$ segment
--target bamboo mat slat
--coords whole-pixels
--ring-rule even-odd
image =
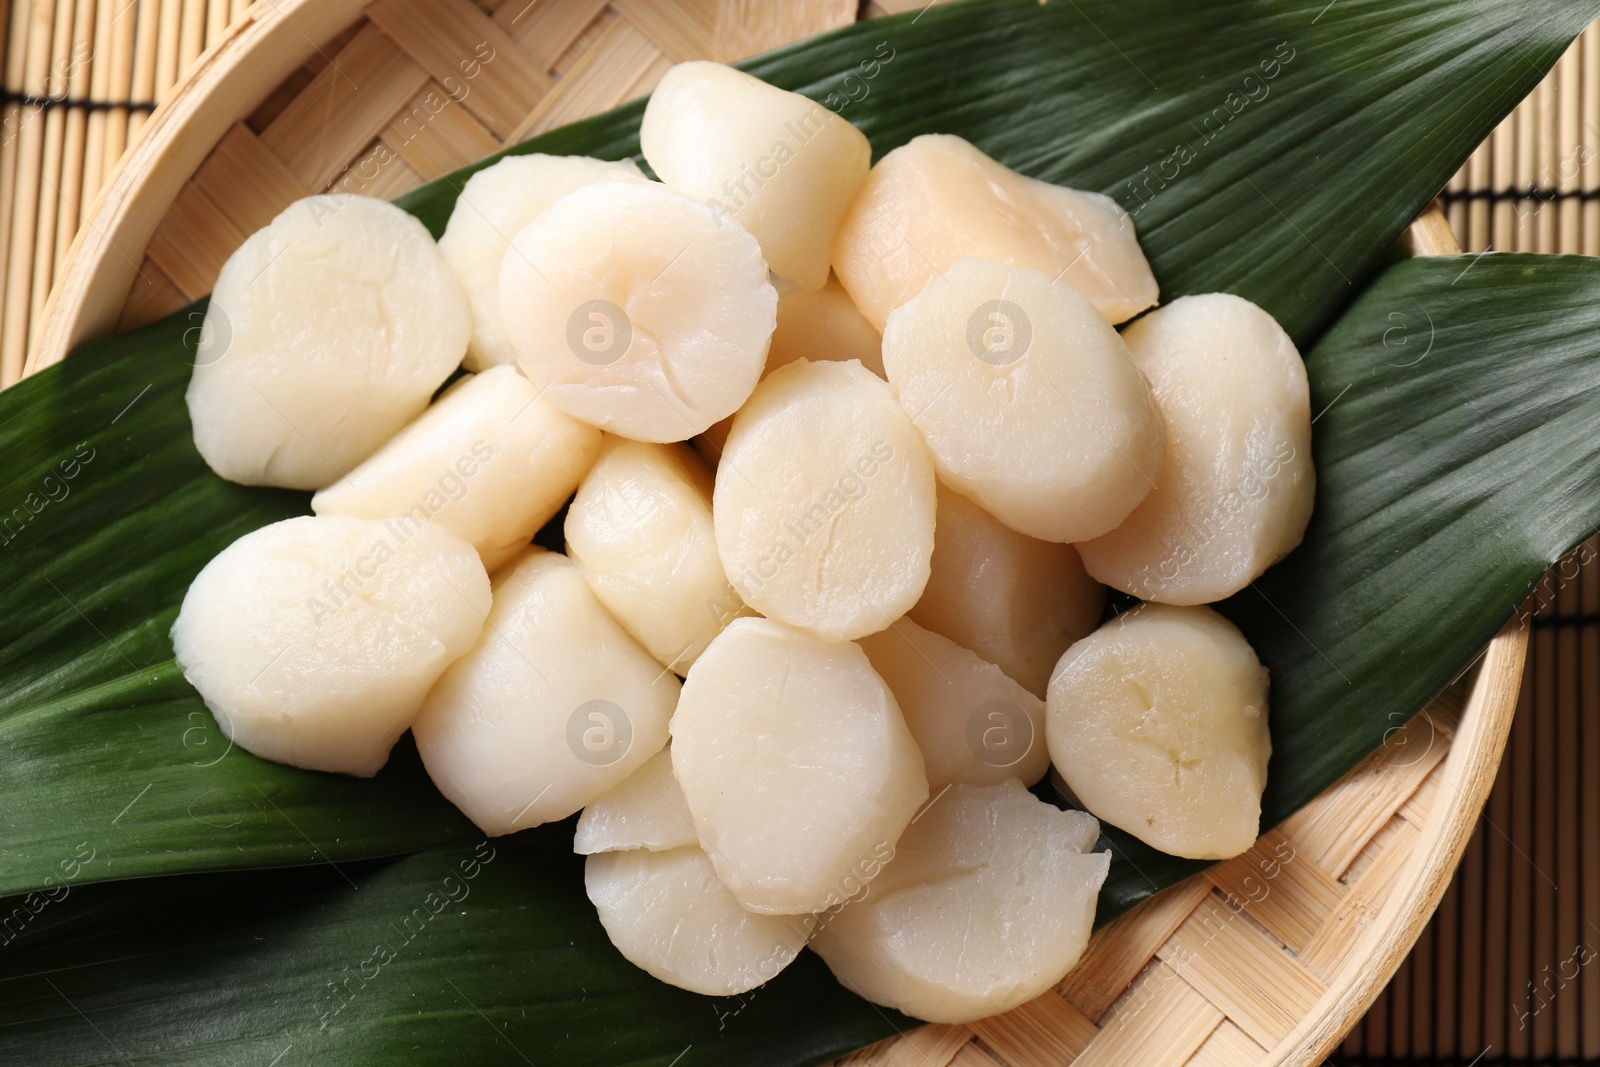
[[[3,84],[8,97],[0,114],[0,365],[0,384],[16,379],[51,290],[90,207],[153,104],[228,26],[235,12],[225,0],[12,0],[1,6],[7,35]]]
[[[123,327],[150,321],[207,292],[221,263],[244,238],[294,198],[331,188],[387,198],[514,141],[647,93],[672,62],[699,57],[730,61],[856,18],[856,0],[771,6],[767,0],[380,0],[359,24],[330,42],[217,146],[158,227],[122,315]],[[1255,1063],[1301,1019],[1357,949],[1359,936],[1395,890],[1432,809],[1460,705],[1437,703],[1309,809],[1266,837],[1250,852],[1163,895],[1096,935],[1080,968],[1057,990],[1005,1016],[964,1027],[928,1027],[843,1061],[855,1067],[1185,1063],[1221,1067]],[[1593,541],[1549,577],[1538,598],[1522,704],[1489,803],[1432,924],[1333,1062],[1473,1064],[1600,1060],[1600,966],[1573,963],[1600,955],[1600,566]],[[249,6],[244,0],[0,0],[6,98],[0,120],[0,385],[18,377],[41,310],[87,211],[156,103]],[[1600,32],[1591,29],[1450,181],[1441,198],[1462,248],[1600,254]],[[920,7],[926,0],[874,0],[871,15]]]

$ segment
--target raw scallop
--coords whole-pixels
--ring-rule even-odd
[[[573,851],[582,854],[639,849],[659,851],[697,844],[697,838],[683,793],[672,774],[670,746],[647,760],[639,769],[585,807],[576,827]]]
[[[455,383],[433,406],[344,478],[313,496],[312,507],[317,514],[345,514],[368,518],[394,518],[403,524],[436,522],[474,545],[491,572],[527,546],[534,533],[555,515],[592,464],[601,446],[601,432],[555,409],[539,396],[535,387],[513,367],[494,367]]]
[[[652,182],[602,182],[582,187],[554,204],[515,237],[500,274],[500,313],[521,367],[559,410],[619,435],[652,442],[685,441],[739,408],[759,380],[774,326],[777,297],[755,239],[734,221],[718,219],[707,206]]]
[[[881,353],[881,333],[866,320],[834,276],[822,289],[786,293],[777,303],[776,324],[767,361],[766,374],[801,358],[815,361],[841,361],[856,360],[879,377],[884,377]]]
[[[1071,287],[1035,270],[1003,267],[985,260],[963,259],[890,316],[884,336],[884,364],[891,386],[928,444],[941,480],[972,499],[1011,528],[1044,541],[1074,542],[1101,535],[1121,524],[1158,481],[1166,441],[1161,417],[1148,386],[1115,330]]]
[[[1268,729],[1268,674],[1237,627],[1208,607],[1178,607],[1149,603],[1126,613],[1068,649],[1050,682],[1046,731],[1051,758],[1074,796],[1092,813],[1162,851],[1193,859],[1226,859],[1246,851],[1258,837],[1261,797],[1272,747]]]
[[[712,527],[711,476],[693,450],[682,444],[660,445],[610,438],[600,459],[584,480],[566,516],[565,531],[568,552],[602,604],[661,664],[683,674],[725,624],[744,612],[743,603],[723,572]]]
[[[243,749],[263,758],[308,769],[371,776],[383,766],[395,741],[410,726],[431,685],[478,638],[490,606],[490,584],[472,547],[431,522],[412,527],[343,516],[302,516],[268,525],[241,537],[210,561],[191,583],[172,631],[175,653],[187,680],[198,690],[226,735]]]
[[[186,396],[197,449],[216,473],[235,482],[300,489],[321,489],[351,470],[421,412],[462,358],[472,326],[467,301],[427,230],[417,219],[383,200],[330,193],[298,200],[248,239],[226,261],[213,287]]]
[[[1097,820],[1081,812],[1059,810],[1033,797],[1015,779],[989,786],[954,785],[902,835],[895,856],[866,896],[823,919],[811,944],[846,988],[868,999],[930,1022],[962,1023],[1000,1013],[1035,998],[1059,982],[1080,958],[1091,932],[1098,892],[1109,870],[1110,853],[1089,853],[1099,835]]]
[[[746,603],[759,612],[832,639],[852,639],[884,628],[915,604],[927,582],[934,538],[935,482],[927,448],[886,384],[856,362],[813,362],[802,360],[780,369],[762,383],[734,421],[716,477],[713,504],[717,545],[726,573]]]
[[[1014,776],[1030,786],[1045,774],[1050,762],[1044,736],[1045,703],[976,654],[904,618],[886,630],[859,640],[873,667],[891,689],[923,757],[930,789],[936,791],[953,782],[986,786]]]
[[[474,174],[461,188],[446,228],[438,243],[440,253],[455,274],[471,306],[473,327],[465,364],[471,371],[517,362],[516,353],[502,323],[499,300],[500,269],[514,237],[556,201],[579,187],[601,181],[647,181],[631,158],[613,162],[580,156],[559,156],[537,153],[506,157]]]
[[[585,864],[585,888],[613,945],[632,963],[663,982],[707,996],[733,996],[767,982],[791,962],[803,948],[813,922],[812,917],[761,915],[745,911],[718,877],[705,853],[693,845],[666,851],[631,850],[590,855]]]
[[[884,377],[881,352],[881,335],[861,315],[836,279],[830,277],[828,284],[820,290],[790,292],[780,297],[777,305],[776,320],[763,378],[780,368],[800,359],[815,361],[857,361],[880,378]],[[695,442],[696,448],[714,469],[719,463],[732,423],[731,417],[710,426]]]
[[[424,763],[439,790],[487,834],[498,835],[565,818],[619,783],[665,746],[679,686],[605,611],[567,558],[536,548],[504,567],[494,582],[493,603],[480,641],[448,670],[431,691],[412,729]]]
[[[1230,293],[1183,297],[1132,324],[1122,334],[1135,363],[1149,380],[1167,429],[1167,451],[1157,486],[1118,528],[1078,547],[1086,567],[1101,581],[1143,599],[1183,605],[1217,602],[1237,593],[1300,543],[1312,511],[1315,490],[1308,381],[1303,362],[1292,340],[1266,311]]]
[[[1109,323],[1118,324],[1158,302],[1158,287],[1135,235],[1132,220],[1111,198],[1027,178],[1003,166],[960,137],[926,133],[880,158],[840,225],[833,252],[834,269],[866,318],[881,330],[891,312],[964,257],[975,256],[1011,267],[1027,267],[1060,279],[1082,294]]]
[[[1009,528],[966,497],[940,483],[937,495],[936,533],[930,577],[923,594],[907,617],[996,665],[1040,699],[1044,697],[1051,672],[1067,646],[1096,629],[1105,604],[1105,590],[1087,574],[1074,546],[1037,540]]]
[[[827,641],[768,619],[738,619],[719,635],[689,672],[672,726],[672,762],[696,827],[719,874],[743,907],[765,913],[810,914],[848,900],[872,879],[928,793],[922,760],[892,695],[857,645]]]
[[[772,272],[788,286],[816,290],[826,282],[834,237],[845,211],[867,180],[871,151],[867,138],[849,123],[808,98],[776,88],[731,67],[710,61],[678,63],[663,75],[646,106],[639,133],[642,154],[667,186],[703,202],[754,235]]]

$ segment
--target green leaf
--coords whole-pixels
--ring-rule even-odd
[[[468,826],[428,786],[408,750],[372,782],[289,770],[228,751],[172,664],[167,630],[192,574],[237,534],[305,508],[305,495],[245,489],[215,480],[194,455],[181,395],[198,317],[193,313],[99,344],[0,396],[0,491],[13,522],[0,510],[0,587],[11,592],[0,620],[1,891],[20,891],[28,938],[0,951],[0,974],[12,976],[0,1029],[31,1060],[81,1064],[114,1058],[104,1041],[169,1062],[270,1062],[278,1032],[321,1038],[302,998],[332,976],[329,952],[396,918],[395,903],[449,865],[446,851],[361,869],[354,892],[328,865],[470,839]],[[923,131],[958,132],[1023,172],[1116,195],[1131,209],[1167,299],[1187,291],[1234,290],[1269,308],[1303,343],[1356,295],[1356,281],[1500,117],[1539,79],[1600,3],[1225,0],[1214,4],[996,0],[951,5],[852,28],[749,63],[763,77],[834,103],[884,151]],[[1402,264],[1362,297],[1309,357],[1318,421],[1319,509],[1306,547],[1258,584],[1274,608],[1244,595],[1229,606],[1273,670],[1275,755],[1267,800],[1269,823],[1320,790],[1451,678],[1549,562],[1595,527],[1591,406],[1599,287],[1593,263],[1487,257],[1450,286],[1467,263]],[[642,979],[599,943],[572,861],[555,859],[557,829],[504,845],[520,861],[495,868],[482,928],[417,946],[412,978],[340,1012],[337,1062],[435,1062],[461,1048],[489,1050],[483,1016],[436,1001],[447,977],[502,1026],[526,1019],[536,1054],[559,1042],[563,1063],[671,1063],[680,1034],[706,1062],[807,1063],[891,1030],[889,1019],[838,993],[811,962],[758,996],[771,999],[733,1039],[696,1012],[703,1002]],[[1193,868],[1116,837],[1120,853],[1101,905],[1102,920]],[[636,150],[637,104],[520,147],[618,157]],[[1419,308],[1432,314],[1434,349],[1415,367],[1383,367],[1382,332]],[[323,870],[207,876],[95,888],[98,879],[317,862]],[[437,231],[449,213],[459,173],[402,199]],[[43,971],[86,1013],[37,999]],[[1165,178],[1182,140],[1193,155]],[[566,936],[575,955],[540,952]],[[590,1016],[588,990],[609,992]]]
[[[1274,749],[1263,807],[1263,825],[1274,825],[1322,792],[1465,669],[1525,600],[1547,568],[1600,527],[1600,261],[1573,256],[1495,254],[1403,260],[1380,275],[1306,356],[1316,422],[1312,441],[1319,479],[1316,509],[1303,546],[1253,586],[1219,607],[1241,627],[1272,674],[1271,724]],[[1101,918],[1118,913],[1204,865],[1175,860],[1117,833],[1110,836],[1119,857],[1101,899]]]
[[[438,797],[408,741],[377,781],[311,773],[255,759],[230,745],[176,666],[168,633],[189,580],[212,556],[248,530],[308,510],[305,494],[242,488],[212,476],[193,448],[183,396],[191,368],[184,339],[193,340],[201,317],[192,311],[86,350],[0,394],[0,455],[3,459],[0,566],[6,609],[0,615],[0,771],[6,794],[0,810],[0,893],[26,891],[59,877],[81,843],[97,852],[78,877],[93,880],[242,865],[268,866],[400,853],[472,832],[471,826]]]
[[[57,888],[62,900],[5,901],[0,928],[22,934],[0,957],[0,1060],[79,1064],[144,1053],[174,1064],[261,1064],[288,1048],[314,1063],[444,1063],[463,1051],[495,1061],[597,1064],[813,1064],[909,1025],[842,993],[809,953],[775,982],[746,997],[709,1001],[647,979],[611,950],[584,895],[569,822],[486,844],[500,855],[467,880],[472,846],[433,850],[387,864]],[[1247,593],[1227,606],[1273,670],[1274,773],[1268,822],[1314,794],[1347,766],[1327,750],[1363,753],[1445,683],[1518,603],[1549,564],[1600,524],[1600,261],[1576,257],[1508,255],[1406,261],[1386,271],[1309,355],[1321,459],[1319,510],[1306,545],[1261,585],[1276,608]],[[1121,853],[1102,899],[1102,917],[1130,904],[1197,867],[1116,838]],[[460,899],[447,908],[428,892]]]
[[[815,95],[869,132],[878,153],[928,129],[964,134],[1007,163],[1042,177],[1128,196],[1128,182],[1171,152],[1192,121],[1214,135],[1167,188],[1129,204],[1167,296],[1194,289],[1239,291],[1265,306],[1302,336],[1353,293],[1336,272],[1355,278],[1554,59],[1599,4],[1345,1],[1333,7],[1238,0],[1205,6],[994,0],[864,23],[750,62],[759,75]],[[0,397],[0,453],[8,504],[21,507],[80,440],[101,451],[70,485],[71,495],[27,521],[0,555],[0,588],[14,589],[14,609],[0,624],[7,680],[0,684],[0,771],[10,787],[0,843],[0,892],[37,886],[85,835],[118,818],[93,878],[375,856],[436,843],[466,829],[403,757],[372,784],[266,766],[237,751],[204,768],[222,740],[206,726],[206,711],[174,675],[166,632],[187,583],[202,563],[242,531],[305,508],[305,496],[229,487],[208,474],[191,447],[181,393],[201,316],[193,309],[146,330],[100,344]],[[517,149],[623,155],[636,149],[637,104],[536,139]],[[440,230],[465,171],[410,193],[401,203]],[[1225,123],[1200,121],[1237,86],[1261,96]],[[1333,758],[1352,762],[1359,752],[1340,745]]]
[[[0,1062],[15,1064],[113,1063],[130,1059],[203,1065],[462,1063],[575,1063],[653,1067],[820,1062],[917,1023],[846,994],[809,952],[772,982],[744,997],[704,998],[659,983],[616,955],[581,889],[582,859],[571,854],[571,820],[507,839],[435,850],[396,861],[258,875],[224,874],[83,887],[40,911],[37,922],[49,922],[55,908],[76,908],[85,916],[62,938],[24,938],[6,950],[8,977],[0,978]]]
[[[1577,256],[1492,255],[1410,260],[1388,269],[1308,355],[1314,410],[1327,410],[1316,426],[1326,507],[1312,522],[1303,549],[1226,607],[1287,680],[1272,705],[1288,726],[1273,758],[1284,771],[1271,780],[1264,803],[1277,819],[1304,805],[1347,768],[1331,750],[1344,746],[1375,748],[1398,718],[1388,712],[1418,708],[1472,661],[1496,630],[1520,607],[1546,569],[1600,527],[1600,262]]]

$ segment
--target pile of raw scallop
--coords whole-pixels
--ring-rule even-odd
[[[809,945],[850,990],[928,1021],[968,1021],[1026,1002],[1061,980],[1085,949],[1110,853],[1094,851],[1102,820],[1178,857],[1229,858],[1254,843],[1269,754],[1267,672],[1237,627],[1206,605],[1239,592],[1301,540],[1314,500],[1307,379],[1295,345],[1268,313],[1232,294],[1190,295],[1163,305],[1131,220],[1110,198],[1024,178],[956,136],[921,135],[872,163],[868,140],[842,117],[726,66],[692,62],[669,70],[644,112],[640,144],[655,181],[632,162],[526,154],[502,159],[466,180],[442,238],[386,201],[330,194],[299,201],[242,244],[217,279],[187,396],[198,451],[218,474],[239,483],[312,490],[311,511],[242,536],[197,575],[172,631],[179,663],[232,742],[262,759],[370,777],[408,728],[436,786],[489,836],[572,817],[588,893],[616,949],[656,978],[706,995],[738,994],[768,981]],[[1053,769],[1066,811],[1028,791]],[[1143,601],[1106,620],[1106,586]],[[546,526],[559,530],[565,554],[532,543]]]

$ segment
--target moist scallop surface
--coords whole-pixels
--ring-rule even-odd
[[[601,181],[647,181],[633,160],[607,161],[579,156],[556,156],[536,153],[508,156],[472,175],[461,188],[454,208],[438,243],[439,251],[456,276],[471,305],[473,327],[464,365],[475,371],[498,365],[515,365],[518,357],[502,321],[499,300],[499,274],[514,237],[561,197],[585,185]]]
[[[1195,859],[1226,859],[1248,850],[1260,832],[1260,802],[1272,748],[1268,726],[1268,673],[1236,626],[1211,609],[1146,603],[1118,617],[1066,651],[1049,687],[1046,735],[1053,763],[1076,798],[1093,814],[1168,854]]]
[[[555,515],[593,463],[601,445],[601,432],[551,407],[514,367],[501,366],[457,380],[430,408],[348,474],[312,497],[312,510],[318,514],[344,514],[409,523],[433,521],[473,544],[491,572],[523,550],[540,528]]]
[[[1182,605],[1218,602],[1241,590],[1300,543],[1313,507],[1315,489],[1308,382],[1304,364],[1291,339],[1268,313],[1231,293],[1182,297],[1133,323],[1122,334],[1135,363],[1150,382],[1167,429],[1167,452],[1157,486],[1118,528],[1078,547],[1087,569],[1102,582],[1144,599]]]
[[[650,444],[612,437],[607,440],[600,459],[583,479],[563,521],[567,552],[606,609],[663,665],[680,674],[688,669],[722,628],[745,609],[726,577],[717,551],[711,506],[712,477],[694,450],[683,444]]]
[[[866,137],[849,122],[806,97],[777,88],[724,64],[695,61],[677,64],[662,76],[646,106],[639,134],[642,154],[667,186],[706,203],[718,214],[753,233],[771,270],[784,289],[815,290],[827,281],[833,236],[844,213],[867,180],[872,151]]]
[[[671,726],[673,771],[718,874],[745,908],[771,914],[812,914],[848,898],[876,874],[884,856],[929,795],[922,759],[891,692],[855,643],[826,640],[768,619],[743,618],[730,623],[690,670]]]
[[[756,240],[734,220],[721,218],[703,204],[654,182],[609,181],[587,185],[561,198],[514,238],[499,273],[501,317],[522,368],[555,407],[612,433],[642,441],[671,442],[690,439],[744,404],[760,377],[774,325],[777,297]]]
[[[327,194],[297,200],[247,240],[225,262],[210,297],[186,397],[197,449],[216,474],[236,483],[300,489],[322,489],[361,462],[421,412],[462,359],[472,327],[466,299],[425,227],[415,218],[388,202],[362,196]]]
[[[926,133],[887,153],[874,167],[842,221],[833,246],[833,267],[868,321],[882,331],[892,309],[906,303],[962,258],[976,256],[1012,267],[1027,267],[1066,281],[1114,325],[1157,303],[1158,286],[1137,240],[1132,219],[1109,197],[1035,180],[1012,171],[960,137]]]
[[[926,441],[941,479],[1018,532],[1046,541],[1075,543],[1116,529],[1158,482],[1165,446],[1165,428],[1148,384],[1133,362],[1122,339],[1084,297],[1066,283],[1038,271],[966,257],[890,314],[884,335],[884,367],[897,398]]]
[[[1110,853],[1090,853],[1099,833],[1096,819],[1081,812],[1060,810],[1035,798],[1015,779],[988,786],[954,785],[900,837],[895,854],[869,892],[823,919],[811,945],[845,986],[870,1000],[930,1022],[964,1023],[1005,1011],[1041,995],[1061,980],[1082,955],[1092,929],[1098,891],[1109,871]]]
[[[794,960],[804,946],[814,923],[813,916],[762,915],[746,911],[722,882],[705,852],[692,845],[667,851],[631,850],[593,854],[585,862],[585,888],[613,945],[627,960],[664,982],[707,996],[733,996],[764,984]]]
[[[300,516],[265,526],[239,538],[209,562],[189,586],[171,633],[177,661],[230,740],[253,755],[307,769],[371,776],[383,766],[395,741],[412,723],[428,691],[442,672],[478,640],[490,602],[490,582],[472,547],[433,523],[407,527],[345,516]]]
[[[929,582],[907,617],[995,664],[1040,699],[1044,698],[1051,673],[1064,650],[1099,625],[1106,598],[1105,589],[1088,575],[1074,545],[1041,541],[1011,529],[961,494],[940,483],[937,494],[936,533]]]
[[[1044,735],[1045,703],[1004,674],[999,667],[904,617],[885,630],[859,640],[874,669],[891,689],[924,760],[930,791],[935,792],[954,782],[986,786],[1013,777],[1030,786],[1044,775],[1050,763]]]
[[[665,746],[679,687],[677,678],[663,669],[605,612],[569,559],[535,547],[497,573],[482,639],[447,670],[430,692],[412,729],[423,762],[438,789],[487,834],[494,836],[567,818],[623,780]]]
[[[718,550],[730,582],[753,610],[832,639],[851,639],[882,629],[916,603],[927,583],[934,540],[935,486],[933,466],[920,435],[885,383],[855,362],[800,362],[783,367],[764,380],[735,419],[714,479],[713,514]]]

